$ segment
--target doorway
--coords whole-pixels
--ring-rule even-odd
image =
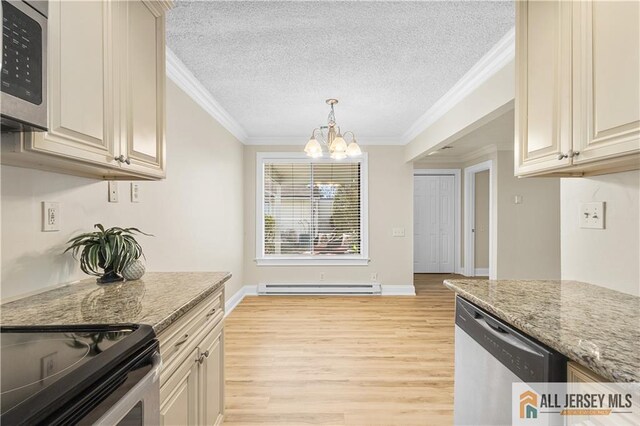
[[[495,267],[495,257],[493,252],[495,245],[493,228],[495,220],[493,205],[494,196],[493,191],[494,181],[493,164],[491,160],[464,168],[464,209],[465,213],[464,228],[464,265],[463,272],[465,276],[487,276],[494,280]]]
[[[459,187],[459,169],[452,174],[437,170],[416,171],[414,178],[414,273],[455,273],[458,264],[457,245],[459,232],[458,227],[460,222],[458,213]]]

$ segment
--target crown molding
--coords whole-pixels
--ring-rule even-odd
[[[444,95],[404,133],[402,139],[405,144],[411,141],[442,116],[465,97],[467,96],[498,71],[515,58],[515,26],[504,36]]]
[[[304,146],[309,139],[309,135],[303,135],[299,136],[274,137],[272,136],[256,137],[250,137],[244,142],[248,145],[295,145]],[[401,146],[405,144],[401,137],[358,137],[358,145],[365,146],[396,145]]]
[[[515,56],[515,28],[513,28],[504,36],[446,93],[402,135],[395,137],[360,137],[357,142],[363,146],[372,145],[405,145],[416,137],[437,120],[443,116],[454,106],[512,60]],[[242,126],[222,107],[179,58],[167,46],[166,51],[166,75],[174,82],[225,128],[244,144],[251,145],[300,145],[306,143],[309,135],[279,137],[267,136],[249,136]]]
[[[208,113],[233,135],[243,143],[247,143],[248,135],[241,125],[218,103],[207,89],[199,81],[180,59],[167,46],[166,51],[166,75],[185,92]]]

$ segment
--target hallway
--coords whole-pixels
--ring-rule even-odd
[[[415,274],[416,297],[396,297],[276,296],[248,297],[227,317],[225,333],[226,424],[260,425],[311,424],[344,425],[435,425],[452,424],[454,348],[454,294],[442,285],[442,281],[456,275],[442,274]]]

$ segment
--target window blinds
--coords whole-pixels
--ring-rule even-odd
[[[330,256],[361,255],[361,164],[357,162],[333,163],[315,163],[307,162],[265,162],[263,183],[264,216],[263,237],[264,257]]]

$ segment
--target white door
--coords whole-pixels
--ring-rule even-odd
[[[454,208],[455,204],[454,195],[454,176],[450,175],[443,176],[414,176],[414,273],[454,273],[454,247],[455,243],[454,232]]]

